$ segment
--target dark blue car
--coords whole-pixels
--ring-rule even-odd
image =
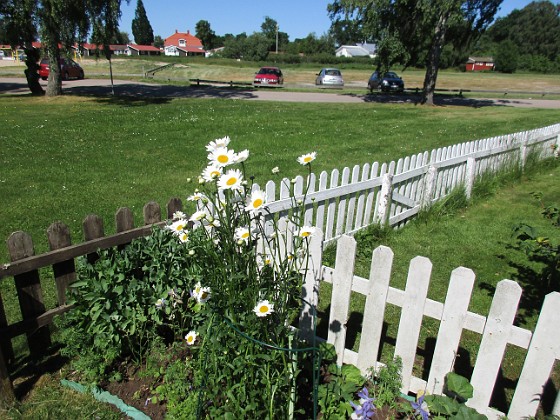
[[[399,77],[396,73],[392,72],[386,72],[381,78],[379,72],[375,71],[371,76],[368,82],[368,88],[372,93],[375,89],[381,92],[404,92],[404,83],[401,77]]]

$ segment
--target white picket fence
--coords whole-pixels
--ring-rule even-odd
[[[323,172],[317,177],[314,173],[307,179],[297,176],[294,183],[285,178],[278,186],[271,180],[265,186],[269,218],[285,215],[294,207],[294,198],[302,200],[305,211],[305,224],[315,226],[323,231],[325,242],[330,242],[344,234],[350,234],[374,223],[398,225],[411,218],[424,208],[448,195],[455,187],[464,186],[469,198],[477,178],[486,173],[495,172],[513,165],[524,166],[528,155],[533,154],[541,158],[552,157],[555,147],[560,146],[560,123],[547,127],[449,146],[400,159],[396,162],[356,165],[351,169],[346,167],[341,171],[336,169],[329,173]],[[304,198],[306,184],[308,193]]]
[[[544,387],[549,379],[555,361],[560,359],[560,342],[557,331],[560,320],[560,293],[555,292],[547,294],[534,332],[513,325],[521,295],[521,286],[509,279],[498,283],[487,317],[467,311],[476,275],[471,269],[460,267],[452,271],[445,302],[441,303],[427,298],[432,266],[430,260],[421,256],[411,259],[405,291],[389,287],[393,257],[392,250],[381,245],[373,252],[369,280],[354,275],[356,244],[354,237],[344,235],[338,239],[335,269],[322,265],[323,232],[317,231],[310,244],[310,269],[307,274],[304,289],[304,297],[313,306],[317,306],[319,284],[322,280],[332,284],[331,308],[328,322],[329,328],[327,341],[335,346],[338,364],[348,363],[358,366],[365,375],[370,367],[379,367],[379,354],[386,304],[395,305],[401,308],[401,312],[394,355],[402,358],[402,392],[442,394],[445,375],[453,370],[463,330],[469,330],[482,335],[471,381],[475,394],[466,404],[493,419],[505,415],[489,405],[507,345],[513,345],[527,350],[521,374],[507,413],[508,418],[514,420],[536,415]],[[413,375],[413,369],[423,317],[432,318],[440,322],[430,370],[422,375],[428,380]],[[363,294],[366,298],[358,353],[345,347],[351,291]],[[299,327],[306,333],[314,331],[311,309],[307,307]],[[560,396],[557,396],[553,414],[560,415]]]

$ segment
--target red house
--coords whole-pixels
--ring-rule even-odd
[[[494,71],[494,61],[492,57],[469,57],[466,64],[466,71]]]
[[[185,33],[181,33],[176,30],[174,34],[165,39],[164,44],[165,56],[194,56],[198,55],[203,56],[206,54],[200,39],[190,34],[190,30]]]

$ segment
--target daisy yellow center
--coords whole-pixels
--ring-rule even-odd
[[[232,177],[228,179],[226,183],[229,186],[236,184],[237,180],[237,178],[233,177]]]
[[[227,163],[229,160],[228,156],[226,155],[219,155],[217,159],[219,161],[217,162],[223,163]]]
[[[218,171],[212,171],[211,173],[211,177],[216,177],[220,175],[220,172]]]
[[[244,232],[241,237],[244,239],[248,238],[249,237],[249,233],[248,232]]]
[[[304,159],[304,162],[308,163],[312,161],[312,158],[310,156],[306,156]]]
[[[181,231],[179,230],[184,230],[184,225],[181,224],[177,226],[177,230]]]
[[[253,202],[253,206],[256,208],[259,207],[263,204],[263,200],[259,198],[258,198]]]
[[[206,292],[202,292],[200,296],[202,300],[203,299],[206,299],[208,297],[208,293]]]
[[[194,341],[194,337],[192,336],[188,336],[187,338],[187,342],[190,343],[192,343]]]
[[[269,311],[269,307],[265,305],[261,305],[263,306],[260,306],[259,311],[261,313],[267,313]]]
[[[308,237],[310,234],[310,232],[305,231],[301,233],[301,236],[304,237]]]

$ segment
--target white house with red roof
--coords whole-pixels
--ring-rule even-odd
[[[200,39],[190,34],[190,31],[183,33],[176,30],[174,34],[166,38],[164,42],[164,54],[167,56],[205,56],[206,51],[204,49]]]

